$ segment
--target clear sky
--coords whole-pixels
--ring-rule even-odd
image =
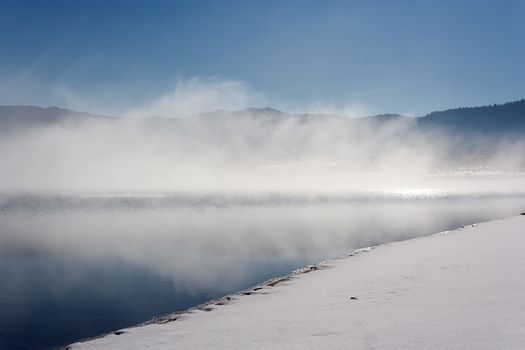
[[[498,103],[525,97],[525,1],[450,0],[350,1],[267,0],[261,1],[174,1],[92,0],[58,1],[0,0],[0,104],[56,105],[96,112],[117,113],[141,106],[167,106],[165,97],[175,93],[179,100],[187,97],[182,91],[205,89],[208,97],[218,85],[221,92],[215,98],[222,101],[240,99],[237,103],[219,103],[218,107],[242,107],[249,104],[268,105],[293,111],[326,109],[333,111],[354,110],[373,113],[390,112],[420,114],[449,107]],[[202,108],[217,107],[213,101]]]

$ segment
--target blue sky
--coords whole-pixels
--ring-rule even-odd
[[[175,95],[184,103],[203,99],[200,88],[216,97],[200,108],[229,107],[235,108],[250,104],[272,106],[293,111],[317,111],[324,108],[331,112],[366,113],[397,112],[419,115],[433,110],[459,106],[497,103],[525,97],[525,20],[525,1],[446,1],[307,1],[131,1],[92,0],[60,1],[0,0],[0,104],[17,104],[56,105],[102,113],[120,113],[149,106],[148,113],[169,114],[169,101]],[[213,95],[217,85],[220,92]]]

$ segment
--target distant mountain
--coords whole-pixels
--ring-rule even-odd
[[[456,133],[475,132],[486,134],[490,134],[507,133],[525,136],[525,98],[521,100],[498,105],[496,104],[487,106],[459,108],[433,112],[425,116],[418,119],[418,126],[425,128],[432,128],[437,127],[444,128]]]
[[[22,130],[26,129],[51,125],[55,124],[76,125],[87,120],[113,120],[114,118],[110,117],[94,115],[87,113],[81,112],[55,107],[51,107],[45,108],[33,106],[15,106],[0,106],[0,132],[6,132]]]

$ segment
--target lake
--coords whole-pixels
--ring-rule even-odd
[[[248,194],[244,193],[165,193],[37,195],[29,194],[2,194],[0,198],[0,349],[46,349],[59,347],[75,341],[146,321],[156,316],[183,310],[211,299],[241,290],[276,276],[288,274],[297,268],[348,253],[355,249],[434,233],[482,221],[516,215],[525,210],[525,193],[509,193],[443,192],[418,189],[383,192],[322,193],[311,194],[283,193]]]

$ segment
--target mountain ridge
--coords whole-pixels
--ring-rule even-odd
[[[386,113],[356,118],[350,118],[334,114],[314,113],[289,113],[270,107],[259,108],[251,107],[235,111],[223,110],[218,110],[207,112],[184,118],[154,117],[143,118],[138,120],[146,123],[155,121],[170,124],[178,125],[202,122],[214,124],[238,121],[241,118],[264,124],[269,124],[287,121],[293,121],[301,125],[313,122],[330,122],[357,125],[361,123],[370,123],[383,124],[398,120],[411,120],[421,129],[442,128],[454,133],[463,132],[498,133],[518,133],[525,132],[525,98],[507,103],[472,107],[461,107],[435,111],[418,117],[392,113]],[[0,129],[5,132],[9,131],[63,123],[73,125],[90,120],[109,121],[128,120],[122,117],[100,115],[76,111],[55,106],[45,107],[26,105],[8,105],[0,107]]]

